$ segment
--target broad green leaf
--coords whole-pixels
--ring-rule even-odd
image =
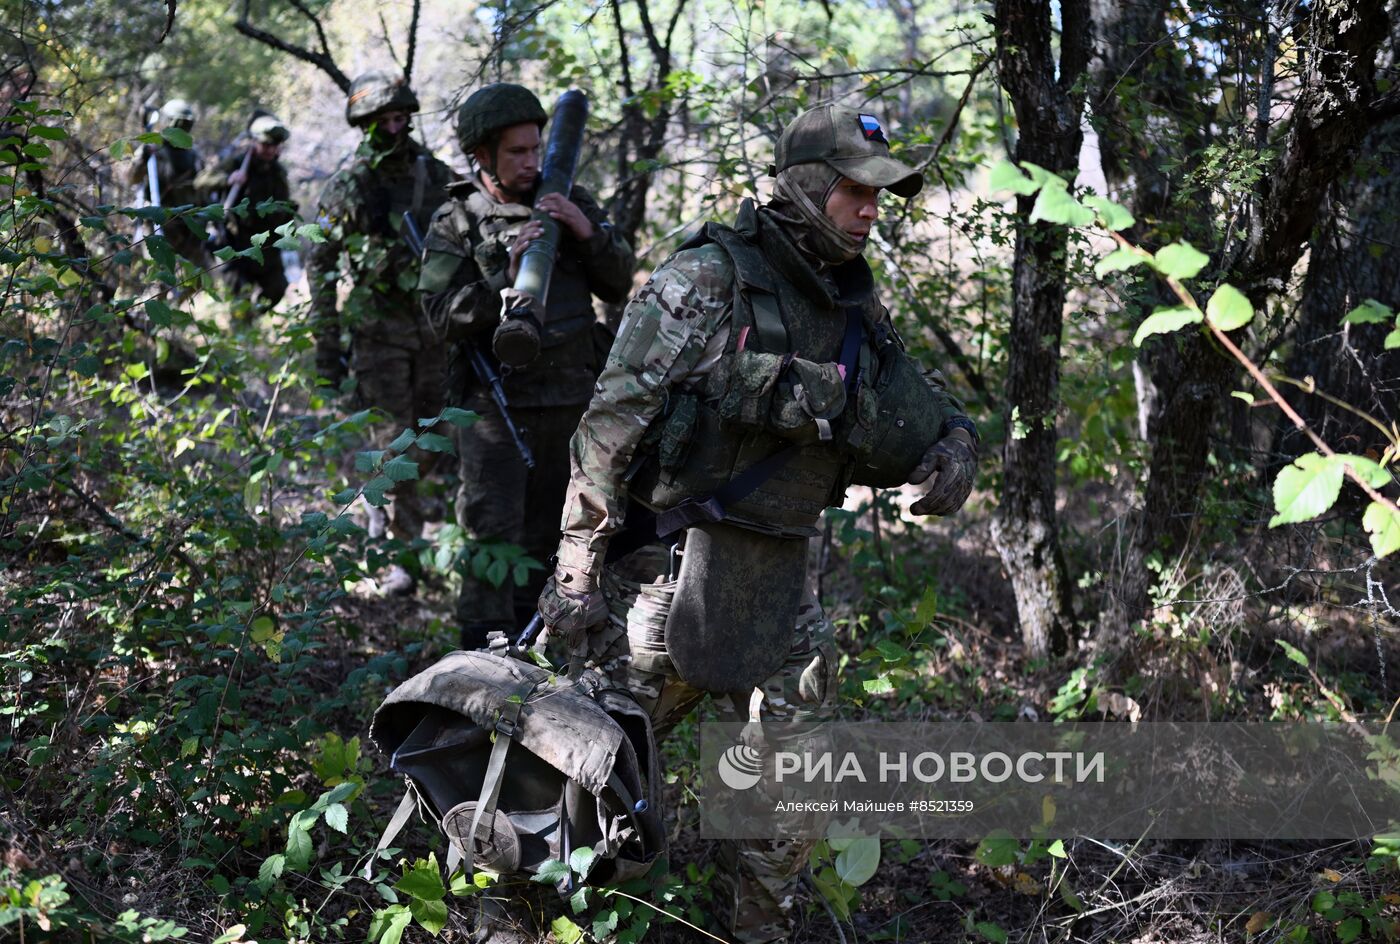
[[[875,643],[875,649],[886,662],[899,663],[906,662],[912,658],[912,654],[905,648],[889,640],[882,639]]]
[[[1363,516],[1363,526],[1370,535],[1371,545],[1376,557],[1381,558],[1400,550],[1400,514],[1380,502],[1373,501],[1368,506]]]
[[[1019,841],[1004,830],[994,830],[981,841],[974,851],[974,858],[980,863],[990,868],[996,868],[1015,863],[1020,847]]]
[[[342,804],[336,803],[329,806],[325,813],[325,822],[331,828],[343,834],[347,834],[348,820],[348,809]]]
[[[1187,325],[1201,322],[1204,318],[1199,311],[1180,306],[1156,309],[1139,327],[1134,337],[1134,346],[1141,346],[1145,338],[1157,334],[1173,332]]]
[[[581,847],[573,851],[570,856],[569,865],[573,872],[581,878],[586,878],[594,864],[597,855],[591,847]]]
[[[1064,848],[1063,841],[1056,839],[1047,849],[1048,854],[1057,858],[1067,858],[1067,854]]]
[[[1291,465],[1280,471],[1274,483],[1274,501],[1277,512],[1269,521],[1269,527],[1306,521],[1324,513],[1334,504],[1339,493],[1344,473],[1342,463],[1317,453],[1309,453],[1301,456]]]
[[[1182,241],[1165,246],[1156,253],[1153,259],[1153,267],[1162,275],[1179,280],[1192,278],[1200,272],[1209,261],[1208,257],[1193,247],[1190,243]]]
[[[1051,182],[1068,187],[1068,183],[1060,176],[1034,163],[1027,161],[1023,161],[1019,164],[1029,175],[1034,183],[1038,186],[1043,186]]]
[[[65,140],[68,136],[66,131],[60,128],[42,125],[33,125],[30,129],[31,133],[38,137],[50,140]]]
[[[382,931],[375,944],[400,944],[404,932],[410,923],[413,916],[407,907],[400,905],[395,905],[386,910],[385,915],[386,921],[381,925]]]
[[[1118,248],[1095,264],[1095,275],[1100,278],[1111,272],[1126,270],[1149,261],[1151,257],[1123,248]]]
[[[864,836],[854,840],[837,855],[834,865],[838,875],[844,883],[853,887],[858,887],[869,881],[877,871],[880,860],[880,842],[878,837]]]
[[[447,893],[441,877],[435,854],[430,853],[426,860],[418,860],[413,866],[394,887],[398,891],[402,892],[412,898],[433,901],[442,899]]]
[[[1367,299],[1348,313],[1343,320],[1343,324],[1389,323],[1395,314],[1390,307],[1379,302],[1374,299]]]
[[[271,637],[275,631],[275,622],[270,616],[262,615],[253,620],[250,627],[250,637],[254,643],[260,643]]]
[[[1251,405],[1255,402],[1255,397],[1250,393],[1243,391],[1232,391],[1231,396],[1240,399],[1245,403]]]
[[[409,910],[412,915],[430,934],[437,936],[446,924],[448,917],[448,909],[446,903],[441,900],[425,900],[414,897],[409,903]]]
[[[1374,488],[1379,488],[1389,484],[1392,478],[1391,474],[1377,462],[1365,456],[1343,453],[1335,455],[1335,461],[1341,462],[1350,467],[1351,471],[1368,485]]]
[[[416,445],[426,451],[452,454],[456,451],[451,439],[436,433],[428,432],[419,433]]]
[[[1042,188],[1029,216],[1031,222],[1042,220],[1047,222],[1072,226],[1088,226],[1094,222],[1094,212],[1083,206],[1069,194],[1067,187],[1061,183],[1051,182]]]
[[[418,464],[404,455],[398,455],[385,464],[382,471],[384,476],[396,483],[418,479]]]
[[[555,939],[561,944],[577,944],[582,941],[584,932],[581,927],[566,916],[561,915],[554,919],[550,925],[550,929]]]
[[[997,944],[1006,944],[1009,939],[1007,932],[994,923],[985,921],[976,923],[975,928],[982,937]]]
[[[159,299],[150,299],[144,303],[145,310],[153,325],[164,327],[173,324],[175,319],[172,309],[163,301]]]
[[[295,231],[296,237],[307,239],[314,243],[325,243],[325,237],[321,227],[315,223],[309,223],[298,226]]]
[[[274,854],[263,861],[258,871],[258,881],[264,888],[268,887],[283,874],[287,858],[282,854]]]
[[[543,863],[532,877],[532,881],[544,884],[555,884],[568,878],[572,873],[567,863],[557,860],[550,859]]]
[[[1384,340],[1383,347],[1386,350],[1392,350],[1400,348],[1400,327],[1397,327],[1388,334]]]
[[[297,825],[293,825],[289,828],[286,849],[286,866],[295,871],[303,871],[308,867],[312,851],[312,842],[309,832]]]
[[[466,427],[471,425],[479,419],[479,415],[471,411],[456,407],[446,407],[440,415],[442,419],[460,427]]]
[[[872,695],[881,695],[890,693],[894,691],[894,686],[889,677],[888,673],[883,673],[873,679],[867,679],[862,682],[862,686],[865,692]]]
[[[1001,160],[992,166],[989,176],[989,187],[992,192],[1008,191],[1023,195],[1033,194],[1040,189],[1040,185],[1029,178],[1011,162],[1005,160]]]
[[[388,449],[395,452],[400,453],[404,452],[414,444],[418,434],[412,430],[405,429],[389,444]]]
[[[1210,322],[1222,331],[1230,331],[1248,324],[1254,318],[1254,311],[1251,304],[1241,291],[1228,284],[1221,284],[1213,294],[1206,305],[1206,314]]]
[[[1125,207],[1107,198],[1092,194],[1083,198],[1083,203],[1094,210],[1105,227],[1113,231],[1119,231],[1129,228],[1135,223],[1135,219]]]
[[[361,785],[353,781],[343,781],[322,797],[328,805],[342,803],[349,799],[359,791]],[[352,738],[347,744],[347,763],[353,765],[358,755],[358,738]]]
[[[186,131],[182,129],[174,127],[165,128],[160,131],[160,136],[173,147],[180,149],[188,149],[192,147],[193,143],[192,136]]]
[[[1279,647],[1283,649],[1288,659],[1303,667],[1308,667],[1309,662],[1305,654],[1299,649],[1282,639],[1274,640]]]
[[[210,944],[233,944],[242,940],[247,929],[245,925],[241,924],[236,924],[231,926],[221,935],[213,940]]]

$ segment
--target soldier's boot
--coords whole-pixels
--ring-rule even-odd
[[[389,567],[383,578],[378,581],[381,594],[387,597],[404,597],[412,595],[416,589],[416,580],[410,572],[400,565],[394,564]]]
[[[731,938],[739,944],[776,944],[789,941],[800,884],[799,871],[815,841],[805,840],[745,840],[724,842],[719,850],[715,899]]]

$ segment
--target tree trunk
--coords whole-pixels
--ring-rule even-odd
[[[1027,655],[1039,657],[1066,652],[1073,624],[1073,601],[1058,532],[1055,465],[1060,349],[1065,294],[1067,230],[1059,225],[1028,222],[1033,198],[1018,199],[1018,219],[1013,277],[1013,302],[1008,361],[1003,493],[992,527],[992,537],[1012,583]],[[1087,64],[1087,0],[1071,0],[1062,4],[1063,38],[1058,71],[1053,53],[1049,1],[999,0],[996,5],[997,54],[1002,84],[1012,100],[1020,132],[1015,158],[1044,166],[1072,180],[1077,171],[1083,96],[1076,88]]]

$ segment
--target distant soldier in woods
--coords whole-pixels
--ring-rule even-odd
[[[327,239],[311,248],[307,267],[318,374],[337,385],[350,373],[355,377],[359,402],[389,414],[396,423],[389,436],[441,411],[444,380],[443,346],[422,320],[414,290],[418,281],[419,255],[410,245],[408,216],[420,227],[444,200],[452,171],[409,135],[411,115],[419,110],[419,101],[402,76],[376,70],[357,77],[350,86],[345,119],[365,133],[349,164],[327,183],[317,215]],[[390,511],[370,509],[370,536],[382,538],[390,524],[394,538],[409,543],[420,537],[425,519],[415,480],[399,483],[391,492]],[[409,594],[416,587],[413,575],[396,563],[380,585],[385,594]],[[421,481],[431,470],[437,454],[413,450]],[[338,308],[337,285],[343,271],[352,284],[343,306]]]
[[[978,431],[934,373],[927,374],[905,353],[863,256],[883,188],[907,199],[922,188],[918,172],[894,160],[878,120],[849,108],[829,104],[804,112],[787,127],[776,146],[774,198],[762,207],[745,200],[732,226],[711,223],[662,265],[626,307],[618,337],[572,443],[573,467],[556,567],[538,603],[545,625],[567,638],[572,660],[601,665],[649,711],[659,736],[681,721],[708,692],[725,720],[763,719],[765,738],[782,743],[788,723],[819,720],[830,712],[837,687],[832,627],[804,580],[807,543],[824,508],[840,505],[849,484],[889,487],[922,482],[927,491],[910,509],[916,514],[950,515],[962,506],[972,487],[977,465]],[[721,842],[715,899],[728,937],[747,944],[786,941],[810,842],[776,835],[770,840]]]
[[[289,136],[287,127],[274,115],[259,112],[248,124],[246,145],[201,172],[195,182],[208,202],[224,203],[226,213],[219,242],[240,252],[251,246],[253,235],[271,231],[295,218],[294,209],[271,209],[259,211],[258,206],[265,201],[290,202],[290,189],[287,174],[279,159],[282,146]],[[263,262],[240,256],[221,266],[220,272],[226,285],[238,301],[237,313],[245,319],[260,310],[272,309],[282,298],[288,286],[281,252],[271,246],[276,237],[272,237],[263,245]],[[242,216],[231,211],[246,199],[248,210]]]
[[[145,144],[128,162],[124,174],[127,183],[137,186],[138,192],[148,205],[158,204],[166,208],[200,204],[196,181],[201,165],[200,155],[195,148],[176,148],[166,140],[159,145]],[[162,234],[175,252],[197,265],[204,266],[207,262],[203,230],[198,232],[183,220],[171,220],[162,227]],[[173,128],[189,133],[194,126],[195,118],[193,107],[183,99],[171,99],[152,115],[149,130],[158,131]],[[152,165],[155,171],[155,192],[151,189],[150,180]]]
[[[457,118],[457,141],[479,170],[473,178],[454,185],[428,231],[420,285],[427,322],[451,344],[450,401],[479,413],[481,419],[458,434],[460,488],[456,508],[457,520],[472,539],[517,543],[543,563],[553,551],[569,472],[568,442],[588,401],[612,337],[596,318],[592,298],[620,302],[630,290],[634,259],[630,245],[611,225],[595,199],[584,188],[534,199],[541,165],[541,131],[548,118],[536,95],[519,85],[500,83],[479,89],[461,106]],[[529,364],[502,372],[513,421],[523,430],[536,465],[528,470],[499,409],[469,363],[473,353],[491,359],[491,340],[502,311],[501,290],[514,283],[525,248],[542,233],[542,224],[531,219],[532,211],[543,211],[559,223],[562,236],[541,318],[541,351]],[[456,609],[464,648],[480,648],[491,630],[508,630],[529,621],[546,574],[538,571],[525,587],[496,586],[467,572]]]

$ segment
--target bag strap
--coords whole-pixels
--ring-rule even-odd
[[[473,876],[475,869],[475,847],[479,826],[484,818],[493,817],[499,795],[509,749],[519,728],[518,723],[520,712],[539,683],[532,681],[514,693],[520,697],[509,697],[501,710],[494,728],[496,735],[484,777],[481,791],[468,833],[464,860],[467,877]],[[457,856],[461,855],[455,845],[450,845],[448,855],[448,874],[455,870]]]
[[[363,869],[362,875],[365,880],[370,880],[374,863],[379,857],[379,853],[386,849],[403,828],[417,804],[416,789],[409,783],[404,795],[395,811],[392,815],[376,846],[375,852]]]

